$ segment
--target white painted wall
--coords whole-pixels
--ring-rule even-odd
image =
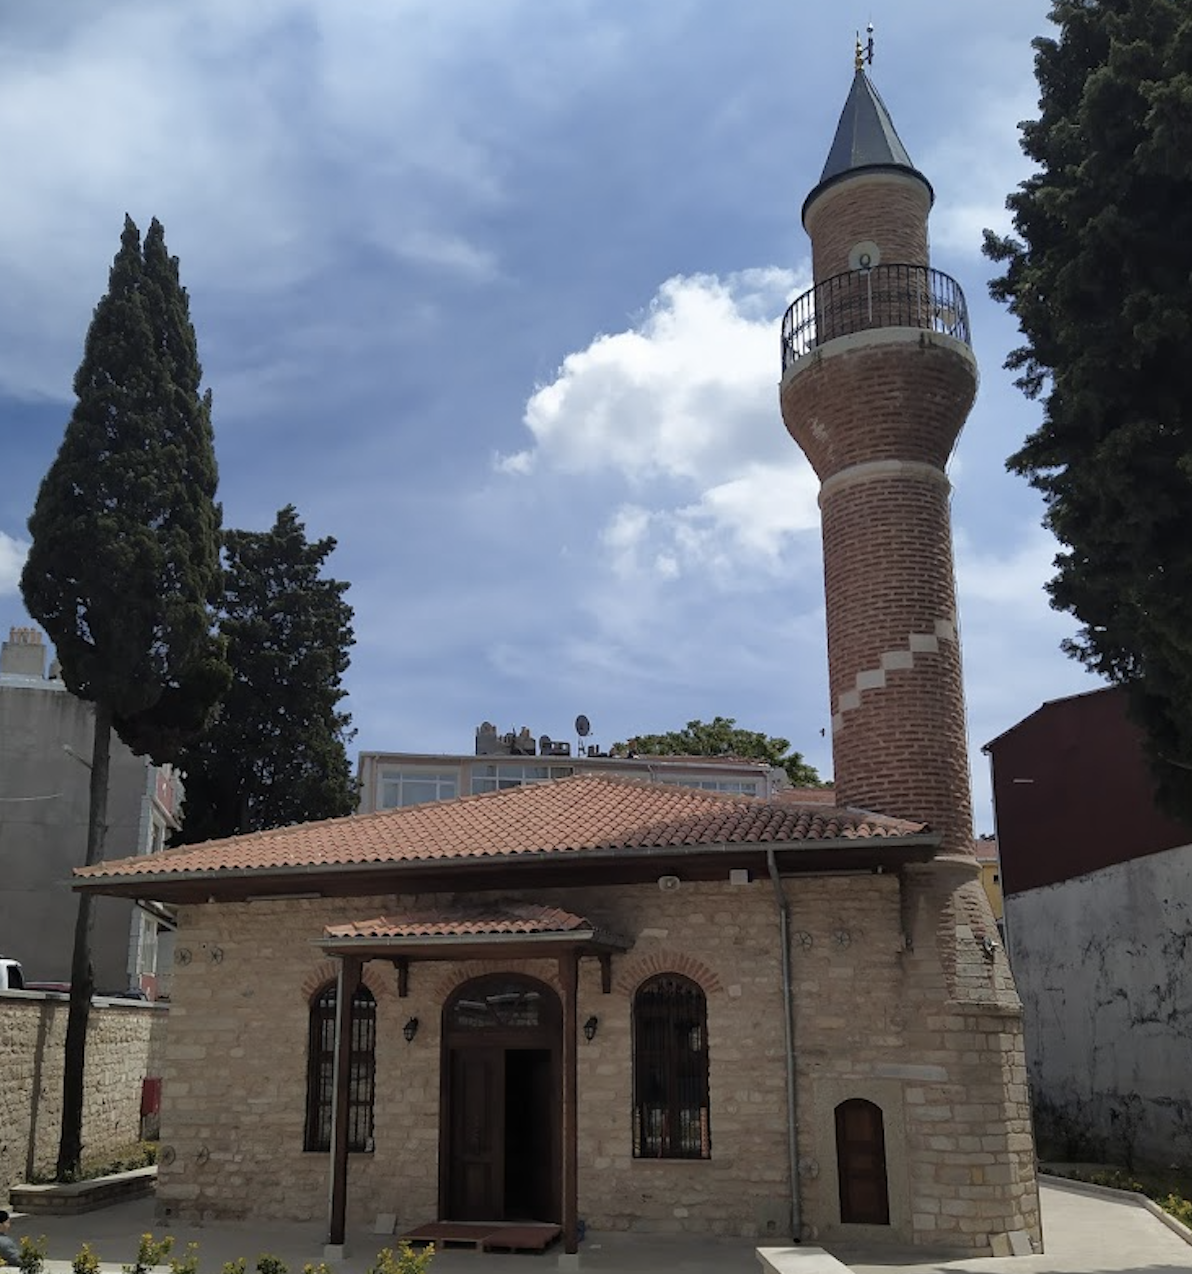
[[[1192,846],[1184,846],[1006,898],[1007,935],[1014,974],[1024,1007],[1027,1054],[1041,1153],[1055,1157],[1123,1162],[1192,1162]]]

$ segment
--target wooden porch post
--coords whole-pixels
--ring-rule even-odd
[[[349,1130],[349,1108],[353,1012],[353,1000],[361,980],[362,962],[358,957],[344,956],[341,960],[337,987],[335,1052],[333,1072],[333,1105],[331,1135],[331,1166],[328,1234],[327,1245],[341,1247],[345,1243]]]
[[[575,950],[561,956],[559,962],[560,979],[563,990],[563,1030],[562,1053],[563,1083],[562,1106],[562,1195],[564,1247],[565,1253],[575,1254],[578,1250],[577,1039],[577,1004],[579,951]]]

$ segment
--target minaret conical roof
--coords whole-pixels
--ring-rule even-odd
[[[929,182],[914,166],[894,126],[889,111],[862,68],[858,67],[847,99],[819,182],[803,204],[804,217],[809,204],[825,187],[858,172],[868,170],[902,171],[919,179],[925,185],[932,200],[934,195]]]

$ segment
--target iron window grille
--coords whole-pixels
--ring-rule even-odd
[[[311,1002],[309,1031],[306,1123],[304,1149],[310,1151],[330,1151],[334,1099],[335,1024],[337,999],[337,985],[331,982]],[[348,1147],[350,1151],[365,1152],[374,1150],[373,1118],[375,1075],[376,1005],[373,994],[361,985],[352,998],[348,1112]]]
[[[635,1158],[707,1159],[711,1157],[706,1000],[700,986],[682,975],[666,974],[651,978],[637,990],[633,1007],[634,1059],[633,1153]]]

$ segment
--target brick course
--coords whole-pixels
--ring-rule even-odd
[[[928,265],[927,219],[931,199],[924,184],[913,176],[895,173],[863,173],[828,187],[806,210],[803,222],[812,240],[814,277],[816,284],[850,269],[848,253],[860,241],[875,242],[881,251],[881,264]]]

